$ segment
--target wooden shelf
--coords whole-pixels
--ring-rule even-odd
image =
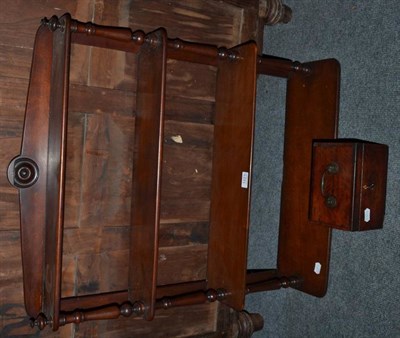
[[[328,282],[331,229],[309,220],[309,208],[311,180],[312,144],[315,139],[335,139],[337,134],[340,70],[338,62],[332,59],[301,64],[284,59],[259,56],[256,43],[250,42],[229,49],[168,38],[165,29],[159,29],[147,34],[129,29],[86,24],[73,20],[68,15],[43,21],[37,33],[28,98],[22,152],[9,165],[8,179],[20,190],[22,247],[26,310],[40,329],[51,323],[53,331],[66,324],[94,320],[133,316],[140,316],[147,320],[153,320],[156,310],[220,301],[237,311],[243,311],[246,293],[293,287],[320,298],[325,294]],[[132,100],[136,97],[136,115],[128,117],[135,122],[132,161],[130,223],[124,243],[128,258],[126,268],[119,278],[128,280],[125,287],[83,296],[61,297],[64,218],[64,208],[69,75],[70,42],[137,54],[136,73],[136,95],[131,93]],[[261,74],[288,78],[280,229],[277,270],[247,271],[247,263],[255,104],[257,77]],[[202,189],[202,213],[192,218],[191,212],[177,218],[169,209],[171,218],[161,220],[163,203],[167,204],[162,188],[168,183],[161,181],[165,174],[164,158],[171,155],[165,150],[175,146],[171,140],[176,122],[166,121],[167,59],[203,66],[216,72],[215,111],[207,104],[207,118],[197,122],[203,126],[196,129],[194,122],[179,125],[197,131],[194,136],[185,130],[184,137],[191,140],[185,147],[191,148],[200,142],[206,153],[203,176],[200,181],[212,185]],[[188,221],[201,224],[202,232],[209,227],[208,248],[203,232],[197,242],[201,247],[205,267],[198,277],[179,281],[160,281],[160,225],[184,224]],[[100,184],[113,184],[113,180],[102,179]],[[178,135],[176,143],[183,143],[182,135]]]
[[[310,72],[297,72],[289,75],[287,89],[287,100],[285,126],[284,161],[278,256],[278,269],[281,274],[301,276],[303,280],[302,284],[298,287],[301,291],[320,297],[325,295],[328,281],[331,231],[308,220],[312,150],[313,139],[336,138],[337,132],[339,96],[340,70],[339,62],[332,59],[303,64]]]
[[[213,157],[212,187],[207,279],[209,288],[222,288],[228,290],[229,294],[224,302],[237,310],[242,310],[244,306],[246,279],[251,177],[256,82],[257,48],[254,43],[248,43],[230,51],[237,55],[237,59],[233,60],[227,58],[218,60],[218,67]]]
[[[132,217],[130,247],[129,272],[129,300],[133,303],[138,300],[142,301],[145,309],[144,317],[150,321],[154,316],[156,296],[159,238],[158,234],[160,221],[162,159],[164,138],[164,112],[166,72],[166,31],[158,30],[145,36],[145,40],[138,53],[138,76],[135,133],[133,180],[132,205]]]

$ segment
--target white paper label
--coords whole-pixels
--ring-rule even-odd
[[[322,267],[320,263],[318,262],[316,262],[314,268],[314,273],[319,275],[321,271],[321,267]]]
[[[366,208],[364,211],[364,220],[365,222],[369,222],[370,220],[371,212],[369,208]]]
[[[248,187],[248,183],[249,173],[247,172],[242,172],[241,187],[242,188],[243,188],[247,189]]]
[[[181,135],[173,135],[175,136],[171,136],[171,139],[176,143],[181,144],[183,143],[183,139]]]

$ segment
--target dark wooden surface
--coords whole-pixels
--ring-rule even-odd
[[[359,140],[345,139],[339,139],[334,142],[313,142],[313,159],[310,203],[310,219],[337,229],[353,231],[377,229],[382,228],[384,218],[385,206],[388,149],[386,145],[367,142]],[[332,165],[332,163],[336,164],[337,171],[330,174],[327,170],[328,165]],[[334,205],[327,204],[327,198],[334,198]],[[368,208],[368,215],[364,214]]]
[[[53,327],[55,331],[58,327],[62,282],[61,278],[62,260],[65,181],[66,157],[66,147],[69,82],[70,38],[70,15],[66,14],[61,19],[65,26],[65,31],[58,30],[53,33],[52,70],[48,116],[49,123],[48,140],[48,154],[46,192],[46,215],[45,256],[44,292],[43,309],[45,313],[49,313],[53,321]],[[35,139],[27,141],[24,137],[24,142],[35,142]],[[27,253],[23,249],[23,254]]]
[[[158,262],[161,195],[161,183],[164,136],[165,84],[166,68],[166,42],[167,38],[165,30],[159,29],[146,37],[154,42],[145,41],[139,51],[138,58],[136,108],[134,156],[132,181],[133,185],[132,198],[129,267],[129,298],[132,303],[139,301],[143,303],[146,309],[144,316],[148,321],[154,318],[156,293]]]
[[[28,249],[23,257],[24,275],[24,285],[33,290],[31,296],[25,295],[27,313],[31,316],[36,316],[40,313],[42,298],[38,296],[44,294],[43,276],[42,272],[45,266],[44,257],[45,238],[46,206],[46,188],[47,156],[40,156],[41,151],[47,152],[48,144],[46,135],[49,126],[48,115],[50,100],[50,86],[41,86],[42,83],[50,83],[51,75],[52,51],[52,34],[43,28],[38,30],[36,42],[38,48],[34,50],[32,60],[32,73],[35,77],[30,82],[29,97],[26,109],[29,116],[25,122],[27,126],[24,131],[24,137],[27,141],[21,146],[21,157],[27,157],[35,161],[41,174],[35,185],[28,189],[22,190],[19,196],[21,204],[20,217],[22,226],[20,236],[22,245]],[[39,210],[34,213],[30,206],[34,200]],[[37,139],[37,148],[28,140]],[[35,226],[36,230],[33,234],[31,226]]]
[[[118,276],[128,274],[131,179],[135,117],[136,70],[134,56],[118,51],[75,45],[72,50],[67,152],[64,246],[62,284],[61,293],[63,297],[127,289],[128,281]],[[20,150],[24,113],[35,32],[43,16],[61,15],[66,12],[81,21],[93,21],[103,25],[123,26],[150,31],[162,26],[167,29],[171,37],[178,36],[183,39],[229,47],[260,36],[254,17],[258,15],[258,2],[236,1],[222,2],[209,0],[177,1],[96,1],[92,0],[20,1],[2,0],[0,15],[0,137],[1,141],[0,170],[0,321],[1,335],[7,337],[37,334],[29,327],[23,302],[22,273],[17,190],[8,183],[5,172],[9,162]],[[161,218],[158,284],[163,284],[204,279],[206,273],[208,225],[215,91],[216,69],[210,66],[196,66],[180,61],[168,60],[166,74],[168,85],[165,111],[164,160]],[[54,335],[48,327],[39,336],[82,337],[130,337],[137,334],[143,337],[178,337],[211,334],[217,327],[218,304],[210,304],[167,310],[150,323],[137,319],[124,319],[84,323],[78,327],[70,326],[63,327]]]
[[[304,279],[299,289],[310,294],[321,297],[326,293],[328,279],[331,233],[331,229],[311,222],[308,215],[309,206],[312,145],[313,139],[336,138],[337,130],[339,95],[340,65],[336,60],[331,59],[303,64],[311,69],[309,73],[301,72],[293,72],[288,80],[284,149],[284,162],[278,255],[278,271],[285,276],[300,276]],[[320,271],[315,273],[316,264],[320,264]]]
[[[238,60],[221,59],[218,63],[218,70],[216,104],[216,116],[214,126],[214,144],[212,178],[210,228],[207,272],[208,286],[212,288],[224,288],[230,292],[225,302],[237,310],[243,310],[244,303],[246,279],[248,235],[249,224],[251,175],[256,83],[257,46],[253,42],[233,49],[238,53]]]

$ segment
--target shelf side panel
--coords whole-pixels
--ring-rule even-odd
[[[142,302],[145,308],[144,319],[151,320],[154,316],[154,307],[156,299],[156,291],[158,256],[158,235],[160,216],[161,173],[162,157],[165,87],[166,57],[166,35],[164,30],[158,30],[147,35],[145,41],[138,53],[138,72],[137,105],[135,127],[135,135],[132,202],[129,280],[129,299],[133,302],[137,301]]]
[[[238,53],[238,58],[234,60],[220,58],[218,62],[218,73],[217,80],[212,179],[209,245],[207,279],[209,288],[223,288],[229,293],[224,302],[237,310],[241,310],[244,305],[246,278],[249,217],[252,157],[256,83],[256,67],[257,47],[253,42],[235,48],[234,52]]]
[[[45,257],[44,295],[43,304],[44,311],[53,321],[52,330],[56,331],[59,326],[59,318],[61,294],[61,284],[63,237],[65,180],[67,123],[69,78],[70,52],[71,43],[70,38],[70,15],[66,14],[58,20],[63,25],[63,29],[58,29],[53,32],[53,40],[52,71],[50,93],[50,107],[48,119],[49,123],[48,138],[48,151],[46,193],[46,224]]]
[[[35,318],[44,311],[42,307],[43,301],[44,285],[43,280],[45,273],[44,263],[46,227],[46,191],[48,135],[48,122],[50,99],[50,89],[52,60],[53,34],[46,26],[42,25],[37,32],[33,54],[31,73],[26,107],[21,157],[33,160],[38,165],[39,176],[35,184],[28,188],[19,190],[20,202],[21,240],[25,307],[29,316]]]

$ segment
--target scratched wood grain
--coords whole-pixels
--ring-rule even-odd
[[[132,28],[142,29],[146,28],[151,31],[159,27],[168,27],[169,36],[173,38],[178,37],[182,39],[197,42],[214,44],[228,47],[238,44],[240,39],[241,17],[242,11],[233,5],[216,1],[204,1],[200,0],[182,1],[175,0],[171,1],[143,0],[133,0],[131,3],[131,8],[129,20]]]

